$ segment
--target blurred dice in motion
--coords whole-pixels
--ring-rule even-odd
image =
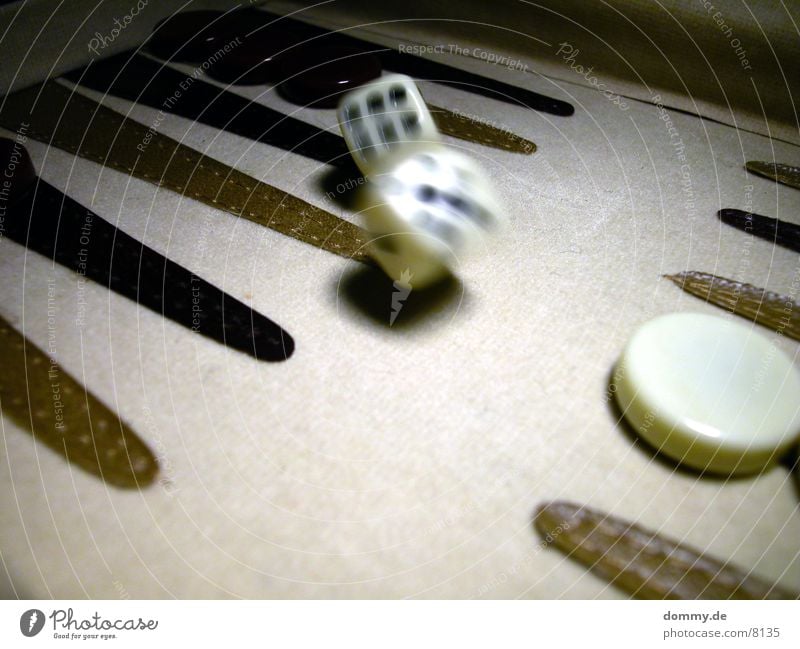
[[[338,114],[341,128],[350,151],[359,168],[369,180],[360,198],[367,229],[373,237],[370,254],[391,278],[417,288],[423,288],[449,276],[467,254],[480,247],[486,234],[499,226],[502,212],[487,178],[481,168],[467,156],[442,144],[432,117],[412,79],[403,75],[389,75],[347,94],[341,101]]]
[[[377,173],[388,163],[387,158],[389,154],[411,149],[419,144],[438,144],[441,138],[431,115],[419,91],[411,78],[404,75],[392,74],[360,87],[344,96],[338,108],[338,120],[349,150],[361,172],[368,178]]]

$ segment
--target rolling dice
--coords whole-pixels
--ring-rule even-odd
[[[410,145],[438,144],[441,138],[431,115],[419,91],[411,78],[404,75],[395,74],[380,78],[347,94],[339,104],[338,117],[343,135],[349,150],[361,172],[368,178],[379,172],[384,165],[388,154],[405,149]]]
[[[351,92],[342,99],[339,109],[340,126],[351,153],[362,172],[370,181],[361,193],[362,209],[368,230],[373,237],[370,253],[387,274],[396,281],[415,289],[423,288],[451,275],[452,269],[482,242],[486,233],[500,225],[501,210],[486,176],[479,166],[468,157],[442,144],[434,122],[413,80],[403,75],[390,75]]]
[[[440,145],[391,155],[387,160],[386,171],[373,177],[363,196],[366,227],[373,237],[371,254],[388,275],[396,280],[403,279],[414,288],[423,288],[450,274],[450,269],[461,263],[468,254],[478,247],[486,233],[499,225],[498,216],[500,209],[480,168],[466,156]]]

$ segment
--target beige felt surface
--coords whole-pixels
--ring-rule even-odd
[[[36,142],[27,143],[41,176],[134,236],[273,318],[294,336],[298,349],[286,364],[261,364],[189,332],[96,285],[86,284],[86,325],[77,328],[77,276],[8,240],[0,240],[1,313],[39,346],[47,341],[48,280],[55,282],[57,359],[121,416],[160,454],[164,481],[138,494],[117,491],[72,468],[5,418],[1,420],[0,549],[11,595],[26,597],[445,597],[612,598],[624,595],[551,549],[540,549],[530,519],[539,502],[560,498],[580,501],[655,528],[794,589],[800,589],[798,486],[784,468],[734,481],[702,479],[661,462],[626,434],[605,399],[611,366],[637,324],[671,311],[721,312],[676,289],[659,275],[695,268],[788,293],[798,285],[798,256],[720,224],[713,214],[721,206],[746,208],[799,223],[800,193],[745,174],[745,159],[798,160],[798,147],[671,110],[667,112],[687,149],[683,172],[658,108],[634,100],[624,112],[593,89],[531,75],[524,85],[576,102],[574,117],[558,118],[508,106],[434,84],[420,83],[424,95],[438,105],[485,117],[538,143],[536,155],[522,156],[448,139],[484,164],[507,207],[510,227],[489,253],[462,270],[462,285],[429,311],[391,327],[370,317],[365,299],[353,295],[361,266]],[[325,171],[314,162],[177,118],[165,120],[162,132],[349,219],[357,217],[326,198],[318,185]],[[298,110],[270,92],[244,88],[236,92],[334,129],[334,112]],[[109,98],[106,104],[148,124],[156,111]],[[774,335],[775,344],[797,360],[798,345]],[[485,62],[454,58],[461,67],[485,72]]]

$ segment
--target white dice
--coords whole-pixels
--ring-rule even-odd
[[[362,207],[367,229],[372,236],[370,254],[391,278],[415,289],[426,287],[451,274],[470,252],[479,247],[488,232],[500,225],[502,211],[485,174],[470,158],[442,144],[433,120],[412,79],[403,75],[391,75],[351,92],[342,99],[339,109],[340,126],[351,153],[362,172],[370,180],[361,195]]]
[[[368,178],[379,171],[388,154],[406,147],[411,144],[437,144],[441,138],[431,115],[419,91],[411,78],[405,75],[393,74],[356,89],[343,97],[338,109],[338,118],[343,135],[351,154],[362,173]]]

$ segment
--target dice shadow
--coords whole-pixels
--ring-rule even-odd
[[[454,276],[447,277],[435,284],[424,289],[411,290],[407,295],[402,295],[391,279],[376,266],[362,266],[344,275],[337,283],[336,292],[351,314],[367,318],[374,323],[388,329],[407,331],[441,321],[447,322],[451,320],[455,311],[463,311],[469,305],[469,295],[463,283]],[[359,193],[367,182],[354,165],[353,165],[331,168],[320,177],[319,184],[326,197],[345,209],[359,210]]]
[[[436,324],[445,324],[453,320],[457,312],[461,312],[468,308],[470,301],[469,295],[463,283],[456,277],[450,276],[431,286],[406,293],[396,287],[393,281],[377,267],[362,266],[346,273],[337,283],[336,290],[342,303],[347,307],[343,312],[366,319],[388,330],[409,331]]]
[[[333,202],[343,208],[351,210],[358,210],[358,196],[359,192],[367,182],[350,158],[347,163],[327,169],[318,179],[318,187],[323,192],[325,199]]]
[[[800,501],[800,445],[796,445],[785,455],[781,459],[781,464],[790,471],[793,479],[795,494]]]

